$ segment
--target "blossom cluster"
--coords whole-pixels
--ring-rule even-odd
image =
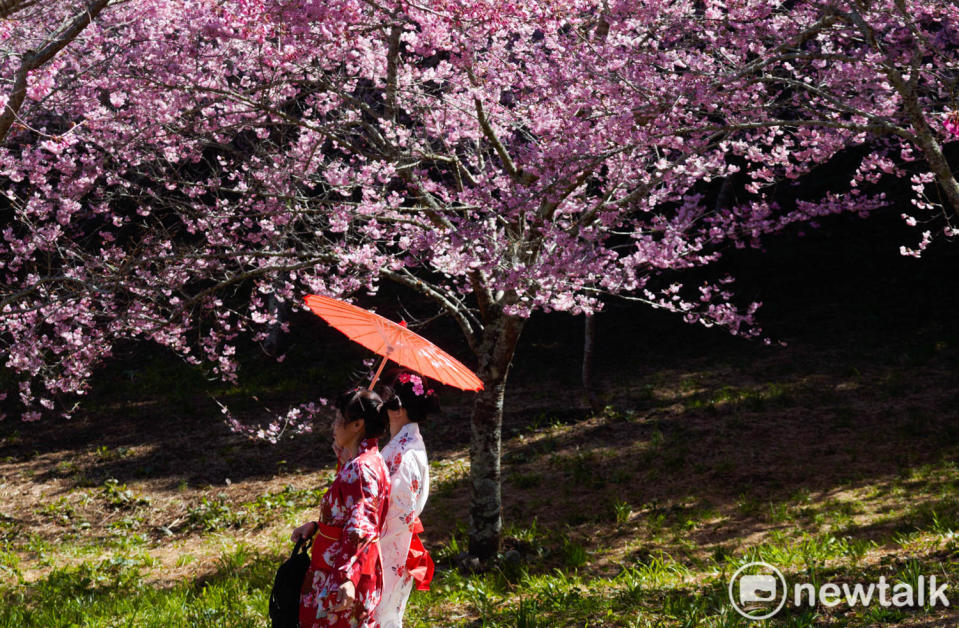
[[[260,440],[275,444],[285,437],[291,438],[303,434],[311,433],[315,418],[327,403],[324,398],[315,402],[306,403],[289,409],[281,416],[277,415],[268,411],[269,421],[266,426],[249,424],[240,421],[227,406],[217,401],[228,427],[234,433],[243,435],[254,440]]]
[[[488,351],[481,332],[498,318],[525,319],[537,311],[595,312],[608,297],[624,296],[678,312],[688,321],[753,335],[757,304],[740,303],[725,280],[682,284],[682,271],[713,264],[727,247],[758,246],[765,234],[840,212],[873,213],[891,204],[875,187],[891,179],[911,180],[911,207],[895,209],[922,230],[919,244],[902,252],[917,255],[939,234],[955,236],[959,189],[942,152],[958,131],[952,77],[959,68],[959,8],[948,3],[882,0],[858,8],[809,0],[710,0],[678,3],[583,0],[380,2],[357,0],[151,0],[109,4],[78,31],[63,30],[79,14],[75,1],[31,4],[0,25],[3,76],[17,76],[30,52],[62,37],[73,37],[40,66],[26,73],[22,103],[12,90],[1,97],[15,119],[4,132],[0,115],[0,176],[6,218],[0,228],[0,347],[13,384],[3,407],[28,419],[69,410],[120,339],[157,343],[226,380],[237,378],[237,339],[248,334],[268,349],[289,329],[289,315],[304,293],[347,295],[375,292],[382,280],[396,281],[432,299],[455,319],[475,352]],[[834,189],[811,195],[798,184],[818,177],[834,157],[851,149],[862,155],[858,169]],[[290,415],[262,431],[268,441],[302,420]]]

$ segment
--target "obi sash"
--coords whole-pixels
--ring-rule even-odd
[[[406,567],[415,582],[417,590],[429,590],[429,586],[434,574],[434,562],[420,540],[419,535],[424,529],[420,519],[416,518],[413,523],[412,531],[413,533],[406,562]]]
[[[317,529],[313,539],[311,559],[311,565],[316,571],[331,572],[332,568],[323,557],[326,550],[341,538],[343,531],[342,527],[331,526],[317,520]],[[376,563],[380,560],[379,541],[378,536],[373,542],[374,547],[368,548],[360,559],[360,575],[368,575],[375,578]]]

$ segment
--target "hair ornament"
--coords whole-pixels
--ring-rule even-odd
[[[412,390],[415,395],[429,397],[433,396],[435,392],[432,388],[428,389],[424,389],[424,384],[421,377],[412,373],[404,372],[397,377],[397,381],[403,384],[411,384]]]

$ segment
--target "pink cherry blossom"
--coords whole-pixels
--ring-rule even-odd
[[[943,126],[947,132],[954,136],[959,137],[959,111],[953,111],[946,116]]]
[[[677,313],[687,321],[754,337],[758,304],[738,299],[728,278],[692,282],[683,271],[714,265],[728,247],[758,246],[766,234],[843,211],[865,216],[892,203],[878,186],[905,179],[918,234],[902,253],[918,256],[939,237],[956,237],[959,188],[943,150],[956,136],[954,76],[959,48],[959,8],[949,3],[908,0],[824,4],[817,1],[741,0],[667,3],[585,0],[370,2],[359,0],[147,0],[131,3],[53,1],[29,4],[0,25],[5,91],[0,97],[0,176],[8,218],[0,232],[0,345],[17,385],[3,407],[29,420],[69,409],[118,341],[157,342],[226,381],[238,378],[237,342],[248,335],[265,347],[289,328],[289,313],[307,292],[362,299],[386,280],[422,294],[456,322],[485,387],[473,416],[475,469],[500,469],[495,448],[507,374],[523,327],[533,312],[593,313],[608,299],[624,298]],[[847,180],[819,196],[798,185],[848,148],[862,158]],[[261,430],[270,441],[309,421],[304,411],[273,419]],[[498,519],[477,521],[471,544],[494,543]],[[497,516],[496,504],[487,500],[476,516]]]

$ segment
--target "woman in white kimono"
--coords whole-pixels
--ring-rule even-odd
[[[381,451],[391,475],[390,501],[380,540],[383,564],[384,584],[382,599],[375,612],[375,618],[380,628],[400,628],[407,601],[415,582],[419,590],[427,590],[433,573],[433,563],[418,537],[422,529],[419,518],[429,495],[429,467],[424,443],[417,423],[439,409],[435,392],[425,378],[408,370],[391,371],[383,380],[390,383],[382,388],[382,395],[389,419],[390,441]]]

